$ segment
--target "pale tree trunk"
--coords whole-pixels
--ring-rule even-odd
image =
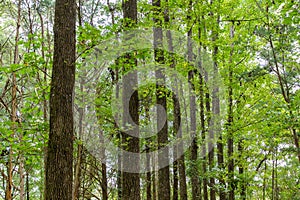
[[[20,160],[19,163],[19,167],[20,183],[20,200],[24,200],[25,198],[25,177],[24,162],[24,158],[22,154],[21,153],[19,160]]]
[[[157,163],[157,158],[153,157],[152,158],[152,198],[153,200],[157,200],[157,174],[155,170],[156,170],[156,166],[157,167],[155,163]]]
[[[17,121],[18,123],[17,110],[17,85],[16,74],[14,71],[12,74],[12,85],[11,90],[12,94],[11,109],[12,132],[12,133],[11,137],[14,138],[15,137],[16,125]],[[12,144],[10,144],[9,149],[8,161],[7,166],[7,182],[5,194],[5,199],[8,200],[12,200],[13,177],[13,153]],[[19,35],[21,19],[21,0],[19,0],[18,3],[18,10],[17,23],[15,39],[14,56],[13,64],[18,64],[19,62],[19,52],[18,47]]]
[[[77,145],[77,156],[75,166],[74,177],[74,181],[72,199],[74,200],[78,200],[80,196],[81,177],[81,173],[83,156],[83,146],[81,143]],[[82,139],[82,136],[84,132],[84,127],[83,123],[85,114],[85,109],[81,107],[79,107],[78,110],[78,115],[79,113],[78,119],[79,117],[78,134],[77,139],[80,140]],[[82,18],[81,11],[81,0],[79,0],[78,4],[78,8],[77,12],[78,22],[79,26],[82,26],[82,21],[81,16]],[[80,80],[80,94],[83,94],[84,88],[84,81],[82,77]],[[84,95],[83,95],[81,96],[80,97],[80,102],[84,102]]]
[[[78,144],[77,151],[77,158],[75,166],[74,184],[73,189],[73,200],[75,200],[79,199],[80,186],[81,180],[81,172],[83,152],[83,146],[82,144]],[[79,134],[78,139],[80,140],[83,133],[83,123],[82,125],[84,114],[84,110],[83,108],[79,108]],[[81,87],[83,90],[82,86]]]

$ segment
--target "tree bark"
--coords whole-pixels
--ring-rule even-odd
[[[75,0],[56,0],[55,8],[54,31],[54,51],[52,77],[50,96],[50,129],[47,153],[46,174],[46,192],[45,196],[46,200],[72,200],[73,167],[73,142],[74,138],[73,127],[73,98],[75,78],[75,36],[76,8],[76,4]]]
[[[198,55],[200,58],[199,62],[200,72],[199,74],[200,86],[199,90],[200,94],[200,114],[201,132],[201,136],[202,146],[201,150],[202,162],[202,172],[203,176],[202,180],[203,184],[203,195],[200,196],[202,200],[202,196],[204,200],[208,200],[208,181],[206,173],[207,171],[207,156],[206,158],[207,151],[206,144],[205,144],[207,129],[206,131],[205,118],[205,102],[207,105],[207,95],[209,95],[204,92],[205,85],[205,81],[209,80],[208,79],[207,73],[204,69],[202,65],[203,65],[201,57],[201,51],[202,45],[205,52],[206,50],[207,46],[203,46],[202,41],[201,43],[202,38],[200,37],[206,36],[206,30],[205,23],[200,21],[202,20],[201,19],[204,21],[204,16],[202,16],[200,20],[199,19],[199,24],[201,24],[203,28],[203,35],[200,27],[198,30],[198,38],[200,42],[200,46],[198,50]]]
[[[190,86],[189,96],[190,102],[190,134],[192,139],[192,143],[190,148],[191,154],[191,176],[192,196],[192,200],[196,200],[200,199],[200,193],[199,174],[197,166],[198,152],[198,146],[197,141],[198,136],[196,132],[196,106],[195,93],[194,76],[194,71],[193,69],[188,72],[188,79]],[[187,17],[188,21],[187,45],[188,55],[188,62],[191,63],[193,62],[193,55],[192,32],[193,26],[191,20],[191,14],[193,11],[192,5],[192,1],[190,0],[189,2],[188,9],[188,13],[189,13]]]
[[[126,130],[126,132],[122,132],[122,143],[126,151],[134,153],[139,153],[139,111],[139,107],[138,90],[136,89],[138,86],[138,77],[136,72],[130,72],[132,67],[137,66],[137,61],[132,54],[127,53],[124,57],[123,68],[124,75],[126,73],[128,74],[123,77],[123,89],[122,94],[123,102],[123,126]],[[123,170],[122,179],[122,200],[140,200],[140,187],[139,164],[139,158],[130,159],[132,158],[123,153],[122,157],[123,161],[122,164],[124,169],[130,167],[136,170],[136,173],[130,173]],[[137,22],[137,0],[125,0],[122,2],[123,12],[123,18],[125,19],[124,26],[126,28],[130,28],[134,27]],[[129,105],[126,104],[130,98]],[[133,125],[130,119],[131,117],[134,124]]]
[[[235,195],[234,193],[235,189],[234,178],[234,165],[233,150],[234,152],[233,145],[233,134],[231,128],[233,121],[233,91],[232,87],[233,81],[233,72],[232,68],[233,60],[232,62],[233,52],[233,43],[232,45],[230,54],[229,69],[229,75],[228,98],[228,115],[227,124],[228,138],[227,142],[228,148],[228,161],[229,159],[228,168],[228,180],[229,200],[233,200],[235,199]],[[234,36],[234,26],[233,23],[230,29],[230,37],[233,38]]]
[[[169,149],[165,146],[168,141],[168,127],[166,122],[161,120],[160,116],[166,115],[167,106],[166,101],[166,94],[164,86],[165,86],[165,77],[163,69],[157,67],[155,71],[156,83],[156,103],[161,106],[165,110],[157,109],[157,127],[162,127],[162,129],[158,131],[157,141],[158,143],[158,149],[165,148],[163,152],[158,155],[158,198],[161,200],[170,200],[171,197],[170,194],[169,166],[162,166],[166,159],[169,159],[169,152],[168,154]],[[162,21],[160,18],[154,17],[154,25],[155,23],[154,32],[154,58],[156,63],[160,64],[164,64],[164,58],[163,51],[161,50],[163,39],[163,35],[161,25],[162,27]],[[153,0],[152,4],[154,7],[154,16],[163,16],[163,14],[160,0]]]
[[[17,83],[16,74],[14,71],[12,74],[12,85],[11,90],[12,96],[11,107],[11,111],[10,116],[11,114],[12,129],[12,133],[11,137],[13,138],[15,137],[16,129],[16,124],[18,120],[17,113]],[[13,198],[12,194],[13,184],[13,153],[12,144],[10,144],[9,147],[9,152],[7,166],[7,181],[5,193],[5,200],[12,200]],[[19,38],[20,25],[21,21],[21,0],[19,0],[18,3],[18,13],[16,31],[15,39],[14,54],[13,64],[18,64],[19,62],[19,50],[18,46]]]

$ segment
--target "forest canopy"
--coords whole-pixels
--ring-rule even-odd
[[[274,200],[300,200],[300,79],[300,2],[291,0],[206,0],[202,1],[184,0],[106,0],[0,0],[0,199],[46,199],[75,200],[79,199],[166,200],[217,200],[251,199]]]

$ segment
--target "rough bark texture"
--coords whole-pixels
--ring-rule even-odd
[[[166,122],[161,120],[160,116],[164,115],[167,109],[166,98],[166,94],[164,86],[165,84],[165,79],[164,70],[158,67],[155,72],[156,82],[156,103],[164,109],[157,109],[157,127],[162,127],[162,129],[158,131],[158,135],[157,139],[158,143],[158,148],[162,148],[167,144],[168,140],[168,127]],[[170,192],[169,167],[170,166],[161,166],[169,158],[168,147],[163,152],[158,155],[158,169],[159,167],[158,176],[158,198],[161,200],[170,200],[171,197]],[[163,51],[159,48],[162,47],[163,35],[161,26],[162,24],[162,19],[153,17],[154,22],[156,27],[154,29],[154,55],[156,63],[163,64],[164,62],[164,58]],[[154,16],[162,16],[161,0],[153,0],[151,5],[155,6],[154,12]]]
[[[133,73],[127,77],[123,77],[123,85],[124,85],[122,98],[126,99],[130,99],[129,106],[125,103],[123,106],[124,115],[123,113],[123,127],[128,130],[122,133],[122,141],[123,147],[126,151],[135,153],[139,153],[139,132],[138,127],[139,121],[138,108],[139,104],[138,99],[138,94],[137,90],[133,91],[137,84],[137,74]],[[134,158],[127,154],[123,154],[122,157],[123,162],[122,163],[123,169],[127,169],[129,168],[133,169],[138,173],[132,173],[123,171],[122,180],[122,200],[140,200],[140,180],[138,172],[139,172],[139,159],[136,157]],[[130,116],[136,125],[131,124]],[[130,55],[127,59],[130,59]],[[129,116],[125,115],[129,114]],[[132,64],[129,65],[132,66]]]
[[[76,7],[75,0],[57,0],[55,6],[54,37],[54,52],[52,78],[50,96],[50,129],[47,153],[46,178],[46,191],[45,200],[72,200],[73,164],[73,96],[75,77],[75,35]]]
[[[139,107],[138,91],[135,89],[138,85],[138,78],[136,72],[130,72],[125,76],[123,78],[123,87],[122,96],[124,104],[123,105],[123,127],[128,130],[122,133],[122,142],[126,151],[135,153],[139,153],[139,115],[138,111]],[[128,168],[128,166],[134,169],[137,173],[130,173],[123,170],[122,181],[122,200],[140,200],[140,177],[138,173],[139,172],[139,158],[133,158],[124,154],[122,155],[123,161],[122,163],[124,168]],[[123,17],[125,20],[124,28],[129,28],[134,27],[137,21],[137,0],[127,0],[122,2],[123,12]],[[137,62],[133,55],[134,54],[126,54],[124,58],[123,67],[124,73],[131,70],[132,66],[136,66]],[[129,105],[125,104],[129,99]],[[132,117],[132,122],[130,120]]]

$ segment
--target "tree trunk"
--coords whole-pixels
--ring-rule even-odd
[[[243,150],[243,140],[240,140],[238,144],[239,158],[239,170],[240,182],[239,180],[240,188],[240,195],[242,200],[246,200],[246,183],[244,171],[244,167],[243,164],[244,160],[242,160]]]
[[[50,96],[50,129],[47,153],[46,174],[46,200],[54,200],[58,199],[63,200],[72,200],[73,166],[73,142],[74,138],[73,133],[73,99],[75,76],[75,38],[76,4],[75,0],[56,0],[55,9],[54,32],[54,51],[52,77]]]
[[[168,127],[166,122],[161,120],[160,116],[166,115],[167,108],[165,86],[165,79],[164,70],[157,67],[155,71],[156,83],[156,104],[162,106],[163,109],[157,109],[157,127],[162,127],[162,129],[158,131],[157,141],[158,143],[158,149],[165,148],[163,152],[158,155],[158,198],[161,200],[170,200],[170,189],[169,170],[169,166],[162,166],[162,164],[166,162],[166,159],[169,159],[169,149],[165,146],[168,142]],[[160,64],[164,64],[164,58],[163,51],[161,50],[163,39],[163,35],[161,25],[162,27],[162,19],[154,17],[154,23],[156,27],[154,29],[154,58],[156,63]],[[163,14],[160,0],[153,0],[152,4],[154,7],[154,16],[163,16]]]
[[[12,94],[11,109],[12,133],[11,137],[13,138],[15,137],[16,129],[16,124],[18,120],[17,113],[17,83],[16,74],[14,71],[12,74],[12,85],[11,90]],[[12,194],[13,184],[13,153],[12,144],[10,144],[9,148],[9,152],[7,166],[7,181],[5,193],[5,200],[12,200],[13,198]],[[19,0],[18,3],[18,13],[16,31],[15,39],[14,54],[14,58],[13,62],[14,64],[18,64],[19,52],[18,46],[21,17],[21,0]]]
[[[126,151],[134,153],[139,153],[139,111],[139,107],[138,90],[136,89],[138,85],[138,78],[136,72],[128,72],[126,76],[123,77],[123,89],[122,94],[123,102],[123,128],[127,129],[127,131],[122,133],[122,143]],[[122,155],[123,160],[122,164],[124,169],[129,168],[133,168],[137,173],[130,173],[126,171],[123,171],[122,180],[122,200],[140,200],[140,187],[139,164],[140,160],[137,157],[133,159],[125,154]],[[137,22],[137,0],[127,0],[122,2],[124,16],[123,17],[125,20],[124,26],[127,28],[135,27],[134,26]],[[137,61],[132,54],[127,53],[124,57],[123,68],[124,74],[132,69],[132,66],[137,66]],[[134,124],[130,121],[131,117]],[[125,104],[129,101],[129,105]]]
[[[155,200],[157,199],[157,173],[155,172],[156,168],[155,164],[157,161],[155,160],[157,159],[153,157],[152,160],[152,168],[153,166],[152,173],[152,199]]]
[[[228,138],[227,142],[228,148],[228,161],[229,159],[228,168],[228,180],[229,200],[233,200],[235,199],[235,195],[234,193],[235,189],[234,178],[234,165],[233,150],[233,134],[231,128],[233,121],[233,91],[232,87],[233,81],[233,72],[232,67],[233,63],[232,59],[233,55],[233,45],[232,43],[231,48],[229,66],[229,74],[228,99],[228,115],[227,124]],[[234,36],[234,26],[233,23],[230,29],[230,37],[233,38]]]
[[[196,200],[200,199],[200,193],[199,174],[197,166],[198,152],[198,148],[197,139],[198,137],[196,133],[196,104],[195,95],[194,76],[194,70],[190,70],[188,73],[188,80],[191,87],[190,88],[189,94],[190,104],[190,134],[192,139],[192,143],[190,148],[191,152],[191,174],[192,196],[192,200]],[[188,13],[189,13],[187,17],[188,21],[188,29],[187,38],[188,44],[187,42],[188,56],[188,62],[192,63],[193,61],[192,30],[191,15],[189,15],[193,12],[192,9],[192,1],[189,1]]]
[[[200,113],[201,133],[201,137],[202,145],[201,152],[202,160],[203,188],[203,198],[204,200],[208,200],[208,181],[206,173],[207,171],[207,161],[206,154],[207,154],[205,141],[206,139],[206,135],[205,114],[205,104],[204,100],[206,100],[207,102],[206,95],[204,92],[205,82],[203,81],[208,81],[208,77],[206,73],[207,73],[204,69],[202,65],[201,54],[202,43],[200,42],[200,47],[198,50],[198,54],[200,58],[199,62],[200,72],[199,74],[200,86],[199,90],[200,94]],[[203,24],[199,19],[199,23],[204,25],[203,26],[203,35],[206,36],[206,30],[204,22]],[[201,30],[199,27],[198,31],[198,35],[199,41],[201,41]],[[206,51],[206,45],[202,48]],[[204,16],[202,16],[202,19],[204,19]]]
[[[30,194],[29,179],[29,174],[27,171],[26,176],[26,200],[30,200]]]
[[[41,26],[41,41],[42,39],[41,46],[41,52],[43,60],[46,62],[44,67],[43,70],[43,84],[46,84],[47,82],[47,67],[48,63],[45,56],[45,40],[48,38],[45,38],[44,21],[43,17],[39,10],[37,10],[38,15],[40,20]],[[44,140],[43,149],[44,153],[43,158],[44,163],[43,164],[43,170],[41,170],[41,177],[43,181],[43,185],[41,189],[44,191],[39,194],[41,194],[39,198],[44,199],[45,189],[45,177],[46,160],[47,154],[46,143]],[[48,121],[48,104],[46,96],[46,91],[44,90],[42,91],[43,105],[42,104],[43,112],[43,122],[45,125]],[[47,50],[50,51],[50,48]]]

